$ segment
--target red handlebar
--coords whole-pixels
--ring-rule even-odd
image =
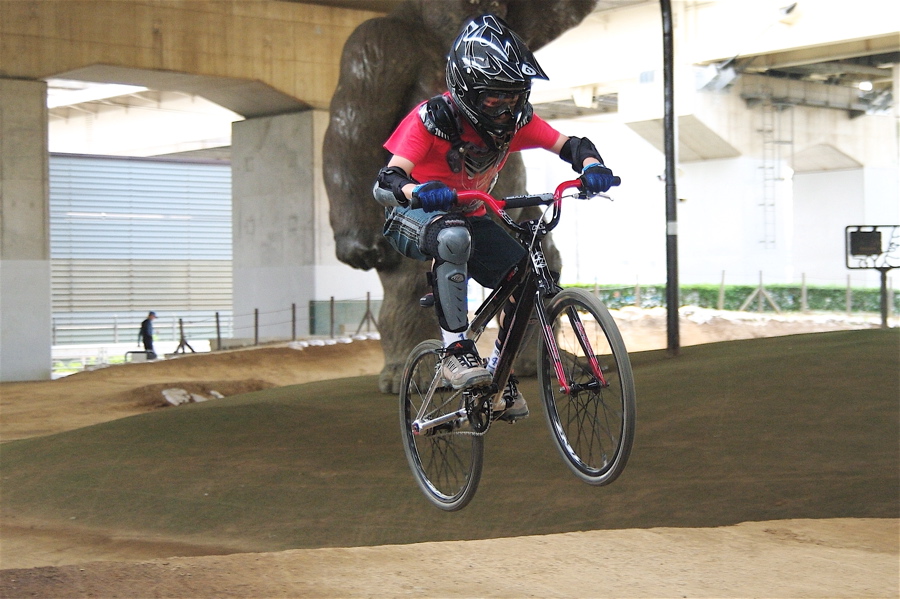
[[[494,197],[488,193],[476,190],[461,190],[456,193],[460,204],[467,204],[479,201],[483,202],[491,211],[498,215],[506,209],[507,205],[507,200],[511,200],[514,198],[499,199]],[[578,179],[568,181],[564,181],[557,186],[552,198],[552,203],[558,203],[560,202],[564,192],[569,189],[581,187],[581,181]],[[541,196],[520,196],[515,198],[517,201],[513,207],[517,207],[533,206],[551,203]]]

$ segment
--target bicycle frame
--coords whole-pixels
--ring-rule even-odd
[[[537,315],[548,351],[553,360],[557,378],[564,393],[570,394],[573,390],[564,372],[554,333],[544,308],[545,300],[553,296],[560,290],[547,264],[541,244],[544,237],[557,226],[560,220],[563,194],[570,189],[581,187],[580,179],[560,183],[553,194],[516,196],[499,200],[484,192],[472,191],[458,191],[459,198],[464,201],[481,201],[510,229],[517,234],[520,242],[528,250],[528,254],[505,280],[482,304],[477,310],[468,332],[469,338],[477,338],[492,319],[499,313],[506,301],[519,287],[523,289],[507,329],[507,335],[502,344],[494,381],[500,389],[504,386],[511,371],[512,363],[531,322],[530,315],[533,307]],[[545,222],[540,218],[517,223],[505,212],[507,207],[522,207],[552,204],[553,212],[550,221]],[[578,334],[578,340],[595,376],[603,387],[607,385],[583,327],[576,314],[570,312],[569,319]]]
[[[527,255],[514,267],[506,278],[478,307],[466,333],[468,338],[477,340],[486,328],[489,322],[499,314],[510,297],[517,294],[516,307],[509,317],[512,321],[504,323],[507,333],[501,345],[500,354],[492,385],[486,388],[472,390],[473,393],[492,396],[505,386],[511,373],[513,361],[533,321],[531,317],[533,309],[537,316],[547,350],[553,361],[555,373],[563,393],[568,394],[581,390],[567,379],[553,330],[544,306],[546,301],[561,290],[548,267],[541,243],[542,239],[558,225],[560,219],[562,198],[566,190],[580,187],[580,180],[562,182],[553,194],[528,195],[497,199],[487,193],[476,191],[461,191],[457,193],[462,202],[483,202],[517,237],[527,251]],[[608,386],[577,314],[571,311],[568,315],[594,376],[602,387]],[[551,219],[545,223],[542,217],[517,223],[507,214],[506,209],[550,204],[554,207]],[[414,434],[422,434],[428,430],[466,416],[466,409],[461,409],[432,420],[423,421],[424,413],[418,414],[413,426]],[[426,394],[430,400],[440,383],[440,377],[435,375]]]

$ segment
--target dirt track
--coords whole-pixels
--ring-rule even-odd
[[[0,597],[325,597],[348,596],[555,596],[559,597],[656,596],[895,597],[900,595],[898,564],[898,520],[858,520],[803,520],[747,523],[727,528],[602,531],[509,539],[362,548],[300,550],[271,554],[249,554],[145,560],[172,555],[218,553],[215,547],[181,546],[173,540],[128,538],[37,522],[3,522],[1,554]],[[357,342],[352,345],[305,349],[270,348],[193,357],[85,373],[50,383],[2,384],[0,433],[3,441],[75,428],[158,408],[160,384],[184,383],[227,392],[376,372],[381,366],[380,351],[376,342]],[[807,319],[801,322],[726,319],[712,314],[699,314],[692,320],[683,318],[682,341],[685,345],[717,340],[849,328],[846,323]],[[660,347],[665,344],[663,314],[621,315],[619,322],[631,351]]]
[[[170,559],[138,563],[99,562],[74,566],[0,572],[0,589],[5,597],[186,597],[198,598],[255,597],[889,597],[897,596],[897,521],[867,520],[791,520],[748,523],[726,528],[599,531],[533,537],[361,548],[300,550],[277,553]]]

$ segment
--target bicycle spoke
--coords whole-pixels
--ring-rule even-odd
[[[425,422],[448,416],[459,410],[462,404],[462,392],[440,385],[438,369],[440,357],[437,351],[442,347],[439,341],[421,343],[412,353],[403,375],[400,399],[400,419],[404,441],[404,450],[415,479],[428,499],[438,507],[448,511],[460,509],[470,501],[475,492],[480,478],[483,452],[483,438],[455,433],[453,420],[415,434],[413,423],[418,419]]]
[[[634,394],[627,354],[614,323],[603,306],[592,296],[580,290],[566,290],[558,295],[547,308],[547,318],[551,323],[554,336],[550,341],[556,343],[567,388],[560,386],[548,352],[542,352],[539,373],[548,422],[558,448],[565,461],[580,478],[592,484],[606,484],[615,479],[624,467],[632,444],[634,412]]]

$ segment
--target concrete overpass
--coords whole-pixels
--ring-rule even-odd
[[[51,319],[48,202],[46,78],[63,78],[106,83],[119,83],[198,94],[249,119],[235,132],[233,154],[246,175],[235,174],[234,217],[255,224],[255,228],[236,226],[235,287],[260,289],[259,272],[311,289],[316,229],[328,238],[326,199],[316,167],[327,118],[327,107],[338,76],[338,62],[343,43],[357,25],[379,12],[297,2],[125,2],[121,1],[0,2],[0,185],[3,221],[0,225],[0,321],[0,380],[48,379],[50,372]],[[290,220],[305,225],[278,233],[274,243],[268,228]],[[257,149],[276,146],[283,151],[270,151],[263,160]],[[284,289],[275,295],[292,295],[296,289]],[[374,2],[371,7],[384,10],[386,4]]]

